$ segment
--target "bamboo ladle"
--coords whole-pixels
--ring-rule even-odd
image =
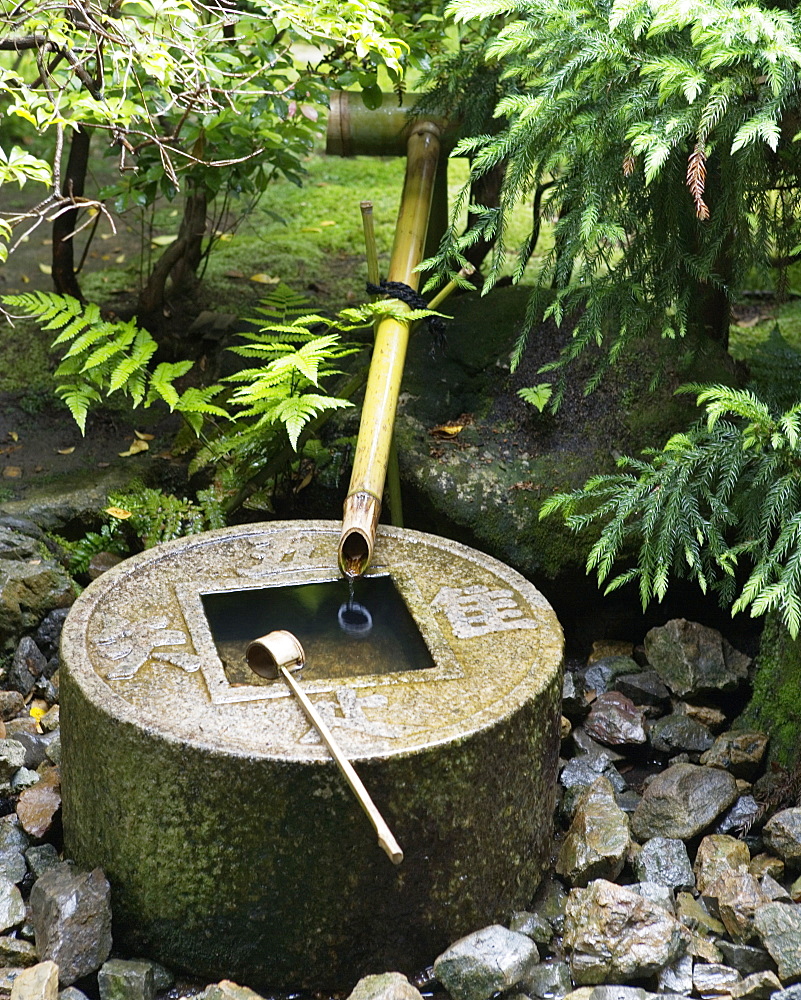
[[[259,676],[269,679],[283,678],[300,704],[305,714],[324,742],[357,799],[376,831],[379,845],[396,866],[403,861],[403,852],[352,765],[346,758],[331,732],[306,695],[293,678],[290,671],[299,672],[305,664],[305,654],[301,643],[291,632],[284,630],[275,630],[251,642],[246,649],[246,660],[251,669]]]

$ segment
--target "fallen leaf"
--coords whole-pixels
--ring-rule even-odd
[[[12,441],[16,442],[19,440],[19,436],[17,432],[13,431],[9,431],[8,434]]]
[[[258,273],[250,276],[250,280],[257,283],[272,285],[276,285],[279,284],[281,279],[278,277],[273,277],[264,273]]]
[[[429,434],[433,437],[440,439],[449,439],[458,435],[464,428],[464,423],[448,422],[447,423],[435,426],[429,430]]]
[[[72,454],[75,450],[75,446],[62,449],[57,449],[57,453],[61,455],[67,455]]]
[[[121,253],[116,257],[114,262],[117,264],[121,264],[125,261],[126,257],[126,253]]]
[[[52,269],[51,265],[39,262],[38,267],[43,274],[50,275],[52,274]]]
[[[132,516],[132,512],[120,507],[112,506],[105,509],[105,512],[115,518],[122,520],[126,519]]]
[[[100,236],[101,240],[107,240],[111,238],[115,234],[109,233],[102,233]]]
[[[325,227],[336,226],[337,222],[334,220],[325,220],[320,222],[320,227]]]
[[[4,466],[2,473],[3,477],[8,478],[18,478],[22,476],[22,468],[15,466],[9,466]]]
[[[22,276],[21,274],[21,279],[24,284],[26,284],[30,283],[30,279],[31,280],[29,276],[23,274]]]
[[[153,245],[162,247],[167,246],[173,243],[178,239],[178,234],[172,235],[163,235],[152,238],[151,242]]]
[[[131,443],[129,450],[118,453],[121,457],[128,457],[140,453],[149,449],[147,441],[136,439]]]
[[[224,277],[231,279],[243,279],[247,276],[242,272],[238,270],[232,269],[223,272]]]
[[[294,488],[293,492],[296,494],[308,486],[311,482],[313,478],[313,471],[309,471],[303,478]]]
[[[134,433],[137,438],[142,441],[150,441],[154,439],[154,435],[134,430]]]
[[[308,226],[306,227],[302,227],[300,231],[303,232],[313,232],[318,233],[322,231],[320,227]]]
[[[111,463],[107,462],[98,462],[97,465],[98,468],[109,468]]]

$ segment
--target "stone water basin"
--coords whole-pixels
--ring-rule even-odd
[[[423,663],[395,665],[391,653],[375,654],[385,672],[373,671],[363,645],[337,655],[331,668],[310,661],[299,681],[351,760],[403,849],[405,861],[395,868],[377,846],[375,832],[283,681],[264,682],[244,672],[237,648],[272,627],[301,632],[303,621],[273,621],[281,588],[336,580],[340,522],[270,522],[224,529],[168,543],[126,561],[89,586],[71,610],[62,637],[63,810],[66,853],[84,867],[102,866],[112,885],[115,945],[131,954],[145,953],[190,973],[272,988],[347,988],[368,972],[420,970],[456,938],[527,905],[549,860],[558,747],[563,648],[562,630],[544,596],[511,568],[460,544],[416,531],[380,527],[370,578],[388,578],[408,612],[427,652]],[[228,627],[241,598],[243,625]]]

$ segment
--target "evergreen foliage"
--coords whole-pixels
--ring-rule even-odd
[[[465,249],[482,235],[497,235],[485,291],[496,282],[507,251],[507,223],[513,207],[540,191],[539,209],[528,237],[515,250],[518,280],[530,257],[542,219],[556,220],[554,246],[542,261],[529,317],[579,315],[575,331],[558,368],[592,342],[604,346],[610,362],[636,338],[654,333],[671,338],[683,336],[691,324],[706,327],[712,315],[723,340],[727,329],[727,302],[750,267],[786,266],[801,241],[797,184],[799,155],[797,147],[801,26],[796,12],[729,0],[525,0],[461,0],[449,9],[459,23],[505,18],[505,24],[484,46],[485,65],[498,69],[503,94],[494,113],[503,126],[495,135],[488,129],[462,141],[455,152],[472,155],[474,176],[507,163],[499,208],[473,207],[473,230],[461,238],[452,227],[435,259],[438,268],[452,273],[462,264]]]
[[[552,496],[541,506],[541,518],[559,510],[574,531],[601,521],[601,535],[589,551],[587,571],[595,570],[600,584],[609,578],[618,557],[636,551],[636,565],[610,579],[607,592],[637,579],[643,605],[665,596],[671,575],[695,580],[703,591],[717,590],[722,604],[731,605],[733,613],[749,609],[752,617],[775,611],[793,638],[801,631],[801,402],[781,412],[751,391],[721,386],[688,386],[706,410],[706,421],[670,438],[662,450],[650,449],[644,459],[624,458],[619,460],[620,473],[593,477],[579,490]]]

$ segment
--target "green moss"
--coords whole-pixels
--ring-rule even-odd
[[[751,728],[768,733],[770,737],[770,758],[786,768],[795,768],[801,761],[801,638],[793,640],[776,614],[767,618],[760,645],[751,701],[738,721],[738,728]]]

